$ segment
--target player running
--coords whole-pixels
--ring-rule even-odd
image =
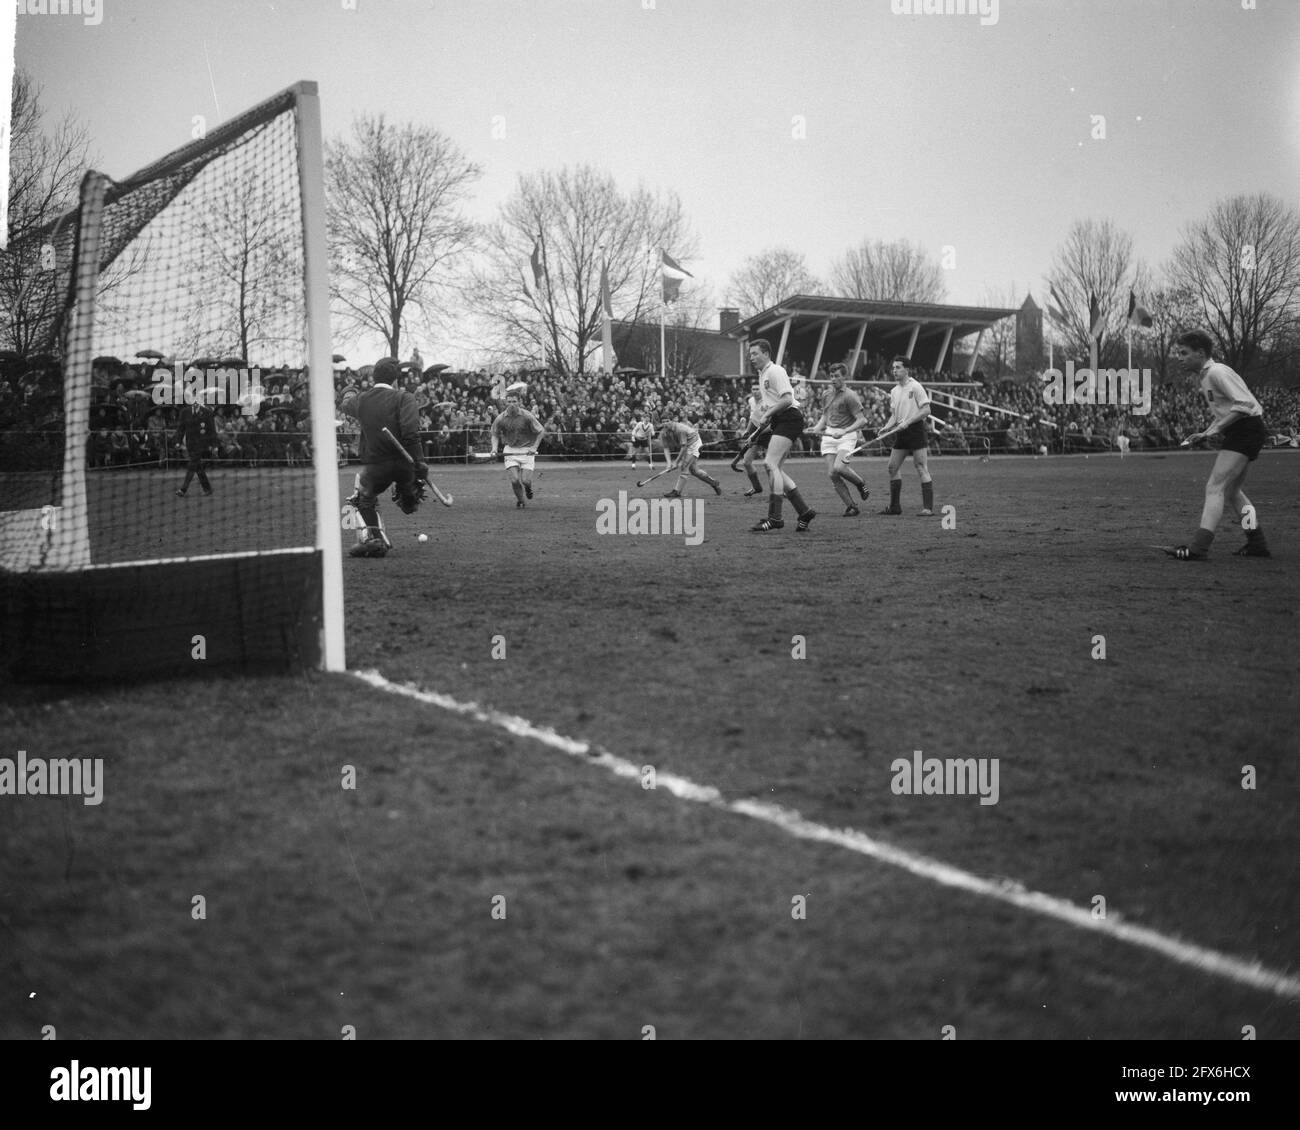
[[[664,418],[661,425],[659,437],[667,456],[676,453],[675,465],[679,468],[674,488],[664,494],[664,498],[681,498],[685,474],[689,474],[711,486],[717,495],[723,494],[720,483],[699,467],[698,462],[702,447],[702,441],[698,429],[692,424]]]
[[[1212,340],[1204,331],[1190,331],[1176,337],[1172,352],[1174,360],[1187,374],[1199,374],[1199,387],[1214,418],[1208,427],[1182,441],[1185,446],[1218,434],[1223,440],[1205,488],[1205,498],[1199,526],[1190,544],[1170,548],[1165,551],[1180,560],[1206,560],[1226,503],[1232,507],[1245,529],[1247,542],[1234,552],[1237,556],[1266,557],[1272,556],[1258,521],[1256,510],[1242,489],[1249,466],[1257,457],[1267,437],[1261,406],[1238,373],[1224,363],[1211,360]]]
[[[764,462],[772,482],[768,503],[768,515],[751,528],[755,532],[765,532],[783,528],[782,510],[783,500],[789,498],[798,516],[796,527],[800,533],[807,530],[816,513],[803,499],[794,480],[781,469],[794,443],[804,431],[804,417],[795,405],[790,381],[785,369],[771,360],[771,348],[766,339],[759,338],[750,343],[748,354],[750,362],[758,373],[763,409],[759,422],[772,428]]]
[[[352,557],[383,558],[390,548],[378,514],[378,499],[389,486],[394,486],[394,496],[403,512],[413,513],[423,495],[418,484],[427,477],[428,470],[419,441],[419,407],[415,395],[394,386],[401,375],[399,360],[383,357],[373,366],[373,386],[359,393],[354,389],[345,394],[339,408],[360,422],[358,454],[364,466],[356,478],[356,488],[347,503],[359,512],[366,524],[358,542],[349,552]],[[409,461],[394,445],[394,441],[410,456]],[[385,427],[395,439],[391,441],[384,432]]]
[[[846,388],[847,368],[842,362],[831,365],[829,375],[833,391],[819,420],[806,434],[821,435],[821,453],[825,458],[828,474],[834,489],[846,506],[843,517],[858,517],[861,511],[853,500],[847,484],[852,483],[857,489],[863,502],[869,498],[869,492],[864,481],[847,463],[857,448],[863,428],[870,425],[861,400],[855,392]]]
[[[923,386],[911,376],[908,357],[896,356],[892,363],[892,374],[897,383],[890,393],[891,416],[882,432],[897,429],[888,466],[891,496],[890,503],[881,513],[893,515],[901,514],[902,465],[910,453],[919,475],[922,489],[923,505],[920,516],[933,516],[933,495],[932,478],[928,468],[928,441],[925,420],[930,414],[930,400]]]
[[[505,450],[505,465],[518,510],[525,507],[525,498],[531,500],[533,496],[532,480],[536,453],[546,430],[542,423],[530,412],[522,408],[519,393],[508,388],[505,410],[495,418],[491,426],[491,450],[494,456],[503,442]]]
[[[177,443],[184,443],[187,455],[187,467],[183,486],[175,491],[176,496],[184,498],[193,479],[197,475],[203,496],[210,496],[213,492],[203,464],[204,458],[218,442],[214,410],[210,407],[198,401],[184,405],[180,410],[176,438]],[[197,382],[203,376],[199,370],[191,369],[186,374],[186,380]]]

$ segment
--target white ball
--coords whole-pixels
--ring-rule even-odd
[[[419,534],[417,539],[420,543],[424,543],[428,541],[428,535],[424,533]]]

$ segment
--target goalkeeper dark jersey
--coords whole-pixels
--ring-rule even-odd
[[[420,423],[418,402],[412,394],[385,384],[377,384],[358,395],[346,398],[341,405],[341,410],[357,419],[361,426],[361,437],[358,454],[363,463],[376,463],[402,458],[382,433],[385,426],[399,440],[415,462],[422,463],[423,459],[418,435]]]

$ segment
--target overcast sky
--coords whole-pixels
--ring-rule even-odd
[[[1053,251],[1077,218],[1110,218],[1134,236],[1138,255],[1157,268],[1177,242],[1180,228],[1226,195],[1267,191],[1295,201],[1300,180],[1300,1],[1209,0],[1001,0],[988,15],[895,15],[900,0],[354,0],[201,0],[102,0],[98,24],[76,15],[18,15],[16,63],[36,76],[52,109],[74,107],[89,126],[101,170],[122,177],[190,140],[194,114],[214,125],[303,78],[319,82],[326,137],[341,135],[360,111],[441,129],[484,167],[471,214],[487,220],[522,174],[583,163],[598,165],[628,189],[640,182],[680,193],[700,250],[687,266],[722,298],[727,278],[747,256],[777,243],[803,251],[814,273],[863,237],[917,240],[937,256],[945,245],[955,248],[956,268],[945,272],[949,302],[977,303],[989,287],[1041,294]],[[457,344],[419,341],[426,361]],[[1105,115],[1105,140],[1095,140],[1093,115]],[[504,116],[506,137],[493,138],[495,116]]]

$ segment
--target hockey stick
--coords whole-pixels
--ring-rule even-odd
[[[639,488],[643,487],[653,480],[669,473],[677,467],[676,461],[674,461],[662,470],[651,475],[645,479],[637,481],[636,486]]]
[[[759,425],[748,437],[743,437],[740,443],[740,448],[732,460],[730,466],[732,471],[739,471],[739,465],[749,447],[757,443],[766,435],[770,435],[771,430],[769,422]]]
[[[401,454],[411,466],[415,466],[415,460],[388,428],[384,427],[381,432]],[[445,494],[433,483],[426,477],[422,480],[442,504],[448,507],[452,506],[454,499],[450,494]]]

